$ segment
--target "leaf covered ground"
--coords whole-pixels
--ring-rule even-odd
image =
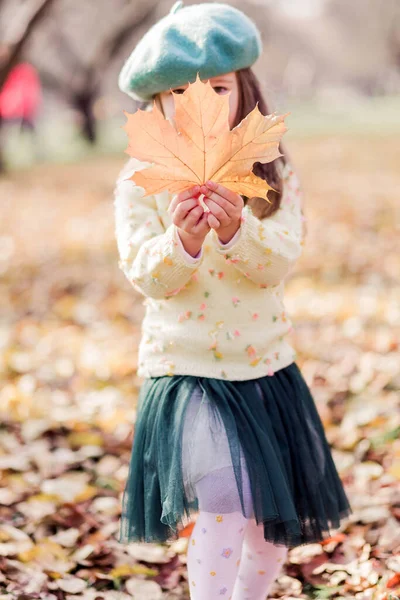
[[[137,395],[141,382],[135,375],[141,319],[144,313],[142,302],[117,266],[112,199],[114,180],[126,157],[95,157],[76,164],[43,165],[1,178],[0,285],[0,599],[93,600],[188,598],[185,561],[186,537],[169,546],[121,545],[116,541],[121,495],[128,468]],[[399,173],[396,158],[397,135],[339,135],[297,139],[289,146],[305,192],[308,232],[304,252],[286,285],[286,306],[295,326],[291,340],[298,353],[298,363],[310,386],[332,447],[332,453],[355,513],[328,542],[293,549],[271,595],[276,598],[352,598],[378,600],[395,600],[400,594],[400,409],[400,330]]]

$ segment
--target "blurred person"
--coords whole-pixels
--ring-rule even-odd
[[[36,68],[27,62],[23,62],[16,65],[10,72],[0,92],[0,119],[3,125],[18,125],[21,133],[28,131],[35,143],[37,136],[36,122],[42,100],[42,92],[41,83]],[[34,152],[36,157],[41,157],[40,145],[34,144]]]
[[[35,121],[37,117],[41,102],[42,97],[40,80],[36,69],[30,64],[25,62],[16,65],[10,72],[0,92],[0,115],[3,120],[20,123],[22,129],[28,129],[33,132],[35,128]]]
[[[144,197],[142,188],[127,178],[146,166],[132,157],[118,176],[114,198],[116,233],[121,269],[134,288],[145,297],[146,312],[139,351],[138,375],[145,377],[139,396],[129,471],[123,496],[119,541],[165,542],[176,538],[192,512],[198,515],[188,543],[187,564],[191,599],[211,600],[221,596],[235,600],[264,600],[286,559],[288,548],[324,540],[352,510],[337,472],[314,400],[295,360],[296,354],[286,337],[293,327],[283,305],[284,280],[302,252],[304,241],[303,193],[293,166],[284,153],[272,163],[255,165],[254,172],[275,188],[271,206],[264,199],[243,197],[211,181],[173,196],[168,191]],[[119,78],[120,88],[134,99],[158,104],[166,118],[174,119],[173,93],[182,93],[198,74],[203,81],[209,81],[217,94],[229,94],[229,125],[232,130],[257,104],[262,114],[270,114],[251,67],[262,51],[260,35],[255,23],[240,11],[226,4],[207,3],[185,7],[180,2],[146,33],[123,66]]]

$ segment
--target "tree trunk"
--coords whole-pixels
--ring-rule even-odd
[[[0,89],[2,88],[8,76],[12,69],[19,61],[22,53],[37,25],[42,21],[46,14],[46,12],[56,0],[33,0],[29,3],[27,8],[23,4],[25,13],[28,13],[25,19],[22,15],[18,15],[18,19],[23,22],[17,32],[14,39],[3,47],[0,57]],[[21,8],[21,13],[24,11]]]

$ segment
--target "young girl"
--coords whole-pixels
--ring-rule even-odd
[[[253,171],[275,188],[270,204],[262,198],[244,198],[211,181],[173,196],[167,192],[148,196],[129,177],[149,165],[131,158],[118,178],[114,199],[117,241],[122,272],[145,299],[146,311],[139,350],[138,375],[145,378],[140,390],[129,473],[123,497],[119,542],[175,540],[196,511],[198,515],[189,540],[187,563],[191,599],[210,600],[222,596],[236,600],[263,600],[280,571],[289,548],[325,539],[352,511],[338,475],[313,397],[295,361],[296,354],[285,336],[293,329],[283,303],[284,280],[301,254],[304,239],[302,197],[298,178],[285,155],[266,165],[256,164]],[[149,103],[155,100],[167,118],[174,119],[173,92],[182,93],[199,72],[201,80],[209,80],[217,94],[229,94],[230,128],[236,126],[257,104],[263,114],[269,114],[251,67],[261,53],[260,35],[254,23],[240,11],[225,4],[207,3],[185,7],[179,1],[168,15],[147,32],[124,65],[119,78],[120,88],[132,97]],[[204,206],[198,197],[204,193]]]

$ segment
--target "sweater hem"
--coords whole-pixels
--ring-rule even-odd
[[[275,372],[284,368],[295,361],[297,354],[291,346],[286,354],[272,367],[264,364],[256,367],[250,372],[248,366],[244,369],[237,364],[232,364],[227,367],[226,361],[219,369],[215,369],[215,365],[207,365],[201,366],[197,363],[186,363],[179,365],[175,364],[173,369],[165,365],[161,364],[149,366],[145,365],[139,366],[136,371],[136,375],[144,379],[155,377],[182,375],[213,378],[228,381],[242,381],[256,379],[261,377],[273,375]],[[222,376],[223,372],[227,376]]]

